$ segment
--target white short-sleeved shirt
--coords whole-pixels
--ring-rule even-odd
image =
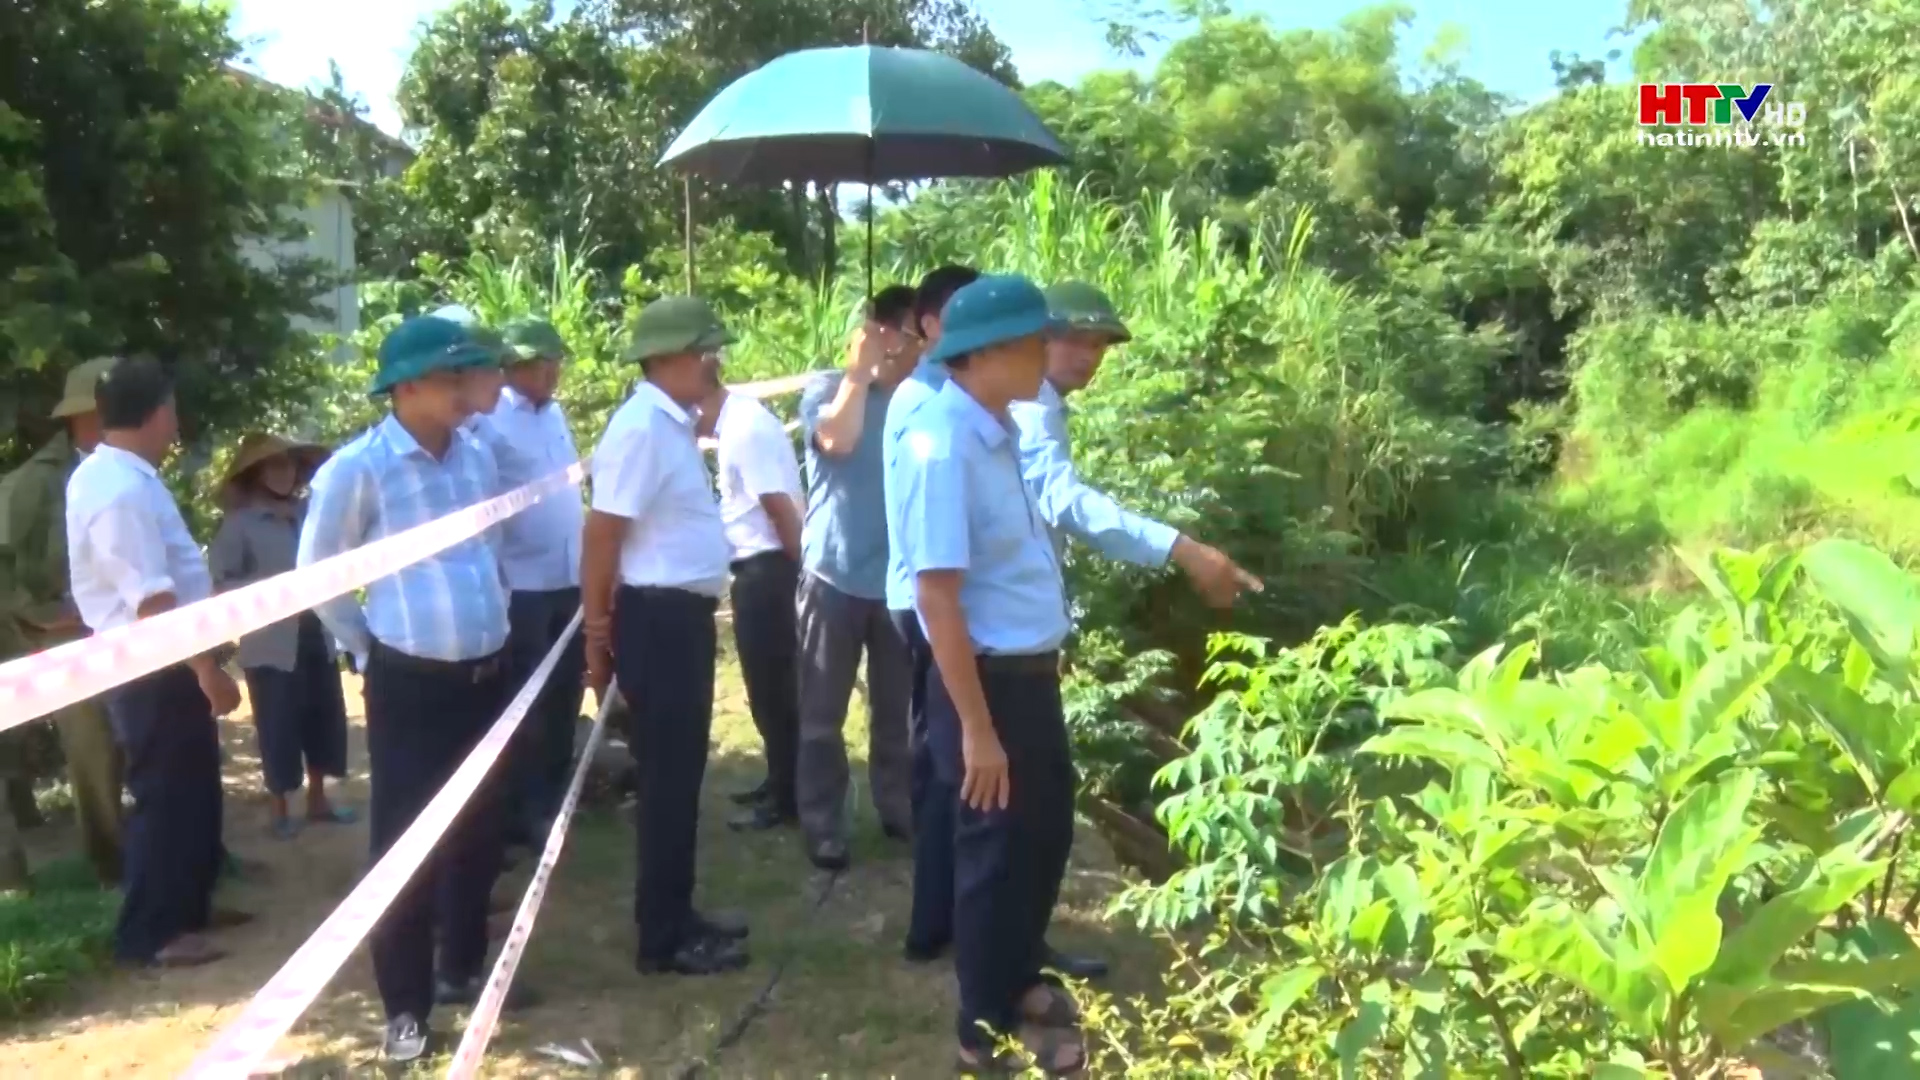
[[[173,496],[151,463],[128,451],[102,444],[79,464],[67,482],[66,523],[72,596],[84,623],[96,633],[135,622],[142,602],[161,593],[171,593],[181,607],[211,596],[211,580],[203,554],[189,532]]]
[[[794,445],[776,416],[756,399],[729,393],[723,400],[715,428],[721,515],[732,558],[736,561],[782,548],[780,537],[760,500],[766,495],[785,494],[793,500],[796,511],[804,512],[805,500]]]
[[[627,585],[683,589],[717,598],[725,592],[729,576],[730,550],[712,484],[696,438],[694,417],[650,382],[642,381],[632,396],[616,410],[591,458],[592,509],[629,520],[620,555],[620,578]]]

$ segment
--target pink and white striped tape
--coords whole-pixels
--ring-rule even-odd
[[[390,848],[337,908],[182,1075],[189,1080],[245,1080],[312,1003],[426,859],[507,746],[583,619],[578,611],[568,627],[487,734],[396,843]]]
[[[306,610],[470,538],[556,491],[579,484],[584,474],[585,464],[576,464],[506,494],[354,550],[215,597],[0,665],[0,731],[7,730],[142,676],[233,641],[245,633]]]
[[[471,537],[558,490],[580,483],[587,467],[582,462],[491,500],[350,552],[120,628],[0,664],[0,732],[22,725],[56,710],[237,639],[241,635],[293,615],[387,575]],[[797,391],[820,372],[813,372],[728,387],[732,392],[763,399]]]
[[[618,680],[613,681],[601,699],[595,723],[574,770],[574,774],[533,875],[483,991],[470,1014],[463,1035],[446,1072],[446,1080],[470,1080],[477,1075],[488,1044],[497,1027],[500,1012],[556,866],[589,769],[602,740]]]

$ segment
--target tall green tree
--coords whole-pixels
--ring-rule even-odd
[[[289,211],[313,193],[301,174],[288,111],[280,98],[226,67],[240,52],[220,8],[169,0],[40,0],[0,6],[0,394],[24,430],[5,453],[18,454],[38,437],[64,367],[92,355],[117,351],[150,353],[175,364],[189,431],[236,423],[266,386],[300,379],[299,365],[284,363],[307,347],[289,317],[309,310],[323,283],[316,265],[261,256],[265,245],[298,239],[301,228]]]

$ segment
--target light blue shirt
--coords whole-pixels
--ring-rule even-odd
[[[499,481],[489,453],[467,435],[456,432],[443,459],[435,459],[390,415],[365,436],[337,452],[315,476],[296,561],[301,568],[483,502],[493,495]],[[486,536],[475,536],[368,584],[364,609],[350,593],[333,599],[314,609],[334,637],[357,658],[363,671],[372,640],[414,657],[447,661],[485,659],[504,647],[507,634],[507,597],[494,548]]]
[[[889,479],[894,474],[899,435],[920,408],[933,399],[950,378],[945,365],[922,359],[913,372],[894,389],[884,425],[884,472]],[[888,608],[894,611],[911,611],[915,609],[915,579],[902,558],[898,543],[890,545],[886,574],[885,595]]]
[[[506,581],[511,591],[553,591],[577,587],[585,508],[578,490],[571,487],[553,492],[501,523],[499,552]],[[498,475],[499,494],[523,487],[576,464],[580,460],[566,418],[557,400],[537,405],[511,387],[505,387],[494,411],[472,417],[471,433],[492,452]]]
[[[900,436],[899,452],[885,480],[890,533],[911,574],[941,570],[961,570],[960,602],[975,650],[981,654],[1033,655],[1057,650],[1070,631],[1062,574],[1050,532],[1024,484],[1013,425],[990,414],[958,384],[950,381],[910,419]]]
[[[804,438],[808,489],[802,539],[802,564],[805,570],[850,596],[877,601],[885,597],[889,555],[884,495],[883,437],[893,391],[876,385],[868,387],[861,437],[848,454],[832,455],[821,452],[814,439],[821,410],[835,399],[845,375],[833,372],[809,383],[800,399],[799,412]]]
[[[1155,568],[1164,567],[1179,536],[1178,530],[1124,509],[1109,496],[1085,483],[1073,465],[1065,401],[1051,383],[1043,381],[1037,400],[1013,402],[1009,411],[1019,433],[1019,447],[1024,479],[1038,509],[1052,529],[1057,552],[1064,546],[1064,533],[1080,540],[1107,558]]]

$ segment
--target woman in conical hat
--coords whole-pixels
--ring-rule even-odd
[[[290,839],[301,828],[288,809],[289,794],[306,787],[305,821],[317,823],[345,823],[354,820],[350,810],[330,804],[323,784],[327,777],[342,778],[346,771],[346,708],[333,648],[317,617],[310,610],[242,636],[240,657],[256,727],[259,754],[272,809],[270,829],[275,838]],[[328,454],[327,448],[252,432],[242,438],[224,483],[225,516],[209,550],[210,569],[217,590],[235,589],[294,569],[305,504],[304,489]]]

